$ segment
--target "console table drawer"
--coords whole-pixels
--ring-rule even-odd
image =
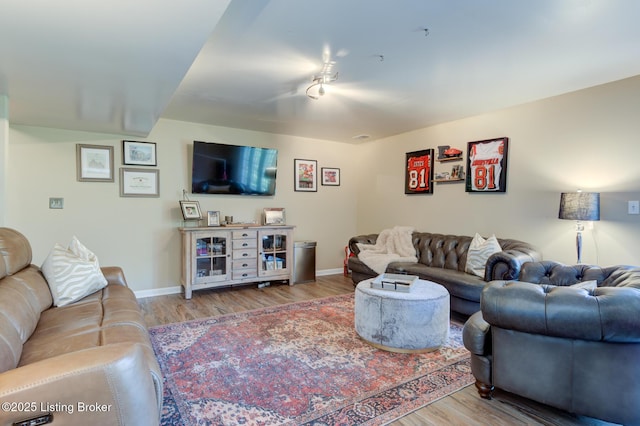
[[[255,230],[237,230],[232,232],[232,239],[236,240],[239,239],[257,239],[257,231]]]
[[[232,256],[233,260],[257,258],[257,251],[254,249],[249,249],[245,250],[233,250],[233,252]]]
[[[245,270],[234,270],[232,274],[232,279],[236,280],[237,279],[256,278],[257,276],[257,269],[247,269]]]
[[[254,237],[254,239],[245,239],[235,240],[235,238],[232,242],[232,246],[234,250],[241,249],[257,248],[257,241]]]
[[[233,263],[232,270],[236,271],[237,270],[252,269],[256,269],[257,267],[257,262],[256,258],[250,259],[252,258],[245,258],[247,259],[239,260],[234,260]]]

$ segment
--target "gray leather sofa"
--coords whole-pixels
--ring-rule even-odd
[[[542,260],[542,255],[532,245],[518,240],[497,238],[503,251],[492,255],[486,263],[485,276],[481,277],[465,272],[467,253],[473,237],[421,232],[413,232],[412,237],[418,260],[418,263],[393,262],[388,265],[386,272],[416,275],[423,279],[435,282],[444,286],[450,294],[451,310],[466,315],[471,315],[480,309],[481,292],[488,281],[497,279],[506,280],[516,278],[519,274],[521,266],[524,262]],[[357,256],[359,252],[358,243],[375,244],[378,234],[369,234],[352,237],[349,241],[349,248],[355,256],[349,257],[348,264],[354,284],[379,275],[362,262]]]
[[[471,364],[480,396],[490,398],[494,387],[574,413],[626,425],[640,425],[640,268],[628,266],[601,267],[589,265],[570,266],[551,261],[524,263],[518,281],[493,281],[482,292],[481,311],[471,316],[465,324],[463,335],[465,347],[471,352]],[[591,290],[578,287],[593,279],[597,287]]]

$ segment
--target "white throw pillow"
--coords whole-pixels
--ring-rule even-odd
[[[97,257],[74,236],[68,249],[56,243],[40,268],[47,281],[51,291],[55,306],[64,306],[81,299],[107,286],[107,281],[100,269]]]
[[[482,237],[477,232],[470,244],[467,255],[467,260],[465,268],[465,271],[484,278],[485,266],[488,259],[494,253],[502,251],[502,250],[494,234],[486,240]]]

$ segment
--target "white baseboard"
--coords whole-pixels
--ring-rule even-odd
[[[169,287],[154,289],[134,291],[135,295],[137,299],[165,295],[178,294],[182,292],[182,286],[173,286]]]
[[[173,286],[169,287],[154,289],[133,291],[138,299],[143,298],[159,296],[167,295],[178,294],[182,293],[182,286]],[[316,276],[323,276],[339,274],[343,273],[343,268],[337,268],[333,269],[320,270],[316,271]]]
[[[320,270],[316,271],[316,276],[323,276],[339,274],[343,274],[344,270],[343,268],[334,268],[336,269],[332,269]]]

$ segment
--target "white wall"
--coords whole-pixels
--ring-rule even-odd
[[[119,170],[122,166],[122,137],[118,136],[12,125],[9,130],[8,202],[6,208],[6,226],[16,228],[27,236],[32,244],[35,264],[41,264],[55,242],[67,245],[74,234],[97,255],[102,265],[119,265],[123,267],[133,290],[159,289],[179,285],[180,273],[180,241],[178,229],[183,223],[178,201],[182,198],[182,188],[189,190],[192,141],[197,140],[278,148],[277,194],[272,197],[247,197],[223,195],[189,195],[190,199],[199,201],[203,211],[215,210],[243,221],[260,220],[263,207],[285,207],[287,224],[296,225],[295,240],[317,240],[317,270],[342,268],[344,249],[349,237],[356,232],[356,185],[352,161],[358,147],[338,143],[209,126],[166,120],[160,120],[147,139],[134,139],[156,142],[160,183],[160,198],[123,198],[119,196]],[[78,143],[114,146],[116,182],[112,183],[77,182],[76,177],[76,147]],[[336,167],[341,169],[341,186],[318,185],[318,192],[294,192],[294,158],[318,160],[318,167]],[[48,197],[64,197],[64,210],[52,210],[48,208]]]
[[[583,262],[609,265],[626,263],[640,265],[640,216],[627,216],[627,200],[640,200],[639,139],[640,131],[640,76],[617,82],[512,108],[427,128],[361,146],[357,175],[361,177],[359,187],[368,189],[358,192],[358,233],[375,232],[397,224],[410,225],[419,230],[464,235],[482,234],[528,241],[540,248],[545,258],[567,263],[576,263],[574,222],[557,219],[560,192],[578,190],[601,192],[601,220],[595,223],[594,230],[584,232]],[[433,195],[404,195],[404,161],[406,152],[449,145],[462,149],[466,156],[467,142],[509,136],[508,175],[507,192],[503,194],[466,194],[464,183],[435,184]],[[435,170],[450,170],[452,163],[435,163]]]
[[[9,136],[8,97],[5,95],[0,95],[0,206],[6,205],[6,196],[8,183],[7,180],[8,156]],[[5,209],[0,208],[0,224],[5,223]]]
[[[146,140],[157,142],[160,198],[120,198],[118,173],[122,163],[121,136],[11,125],[9,129],[6,206],[2,206],[7,225],[23,232],[32,241],[35,263],[40,265],[55,242],[67,244],[74,234],[98,255],[102,265],[122,265],[134,290],[160,289],[177,286],[180,278],[180,240],[177,228],[183,224],[178,204],[184,188],[189,189],[191,143],[198,140],[278,148],[279,152],[276,197],[247,197],[212,195],[189,195],[200,202],[203,211],[216,210],[242,220],[258,220],[263,207],[286,207],[288,224],[297,225],[295,239],[317,241],[317,266],[318,270],[342,269],[343,248],[351,235],[378,231],[397,224],[414,225],[418,230],[465,235],[480,234],[519,239],[533,243],[543,251],[545,258],[568,263],[575,262],[575,223],[556,219],[560,192],[579,189],[601,192],[601,220],[584,235],[583,262],[607,265],[626,263],[640,265],[640,216],[627,216],[627,200],[640,200],[640,172],[638,168],[640,124],[640,76],[525,105],[415,131],[379,141],[353,145],[165,120],[160,121]],[[436,184],[433,195],[404,195],[404,153],[446,144],[466,150],[466,142],[504,136],[510,137],[507,192],[503,194],[467,194],[463,184]],[[115,147],[116,183],[76,182],[76,143],[110,145]],[[318,166],[341,168],[341,187],[318,187],[318,193],[293,192],[293,159],[318,159]],[[48,197],[64,197],[64,210],[49,210]],[[436,163],[436,170],[448,170],[452,165]]]

